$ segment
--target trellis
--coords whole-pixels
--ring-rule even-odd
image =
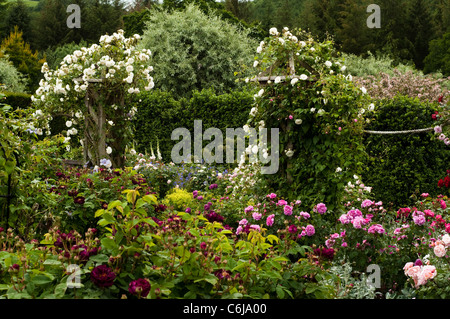
[[[121,140],[121,136],[115,136],[113,151],[110,157],[106,151],[107,146],[106,139],[106,113],[104,107],[104,105],[100,99],[102,98],[94,85],[88,85],[84,100],[87,112],[84,123],[85,127],[83,142],[83,155],[85,163],[90,162],[94,165],[99,165],[101,159],[111,157],[111,160],[114,167],[122,167],[123,161],[120,150]],[[120,90],[107,94],[103,101],[107,104],[118,105],[121,109],[124,105],[124,97]],[[90,84],[96,84],[103,83],[103,79],[90,79],[85,81],[80,78],[74,80],[87,82]]]
[[[292,53],[289,55],[288,66],[288,75],[272,75],[273,70],[282,65],[282,62],[278,60],[273,64],[265,71],[261,72],[258,76],[251,79],[250,81],[255,82],[257,81],[263,87],[270,83],[268,81],[274,81],[278,79],[282,81],[291,80],[295,78],[301,79],[301,76],[295,74],[296,72],[295,65],[294,56]],[[316,82],[320,75],[314,68],[304,61],[297,61],[299,65],[309,71],[313,76],[308,77],[307,81],[311,83]],[[285,122],[280,122],[280,127],[283,133],[287,133],[293,130],[293,126],[292,121]],[[292,166],[292,163],[288,158],[286,166],[286,179],[288,184],[292,184],[293,178],[289,170]],[[293,149],[294,142],[290,138],[286,144],[287,149]]]

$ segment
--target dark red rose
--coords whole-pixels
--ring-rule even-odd
[[[74,203],[76,203],[82,205],[85,203],[85,198],[81,196],[77,196],[79,197],[74,198]]]
[[[440,188],[444,186],[444,180],[442,179],[441,178],[438,182],[438,187]]]
[[[450,177],[448,176],[447,175],[444,179],[444,184],[446,188],[449,188],[450,186]]]
[[[314,249],[314,254],[320,257],[322,257],[329,260],[333,260],[335,252],[333,248],[316,248],[318,249]]]
[[[93,283],[99,287],[111,287],[113,284],[116,277],[116,275],[112,270],[112,269],[105,265],[101,265],[94,268],[91,273],[91,279]]]
[[[139,297],[146,297],[149,293],[151,288],[151,284],[148,280],[143,278],[140,278],[131,282],[130,282],[128,290],[133,295],[135,295]]]

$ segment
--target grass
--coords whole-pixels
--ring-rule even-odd
[[[40,0],[23,0],[24,3],[28,6],[33,8],[34,7],[38,5],[36,4],[38,4]],[[15,0],[6,0],[11,3],[15,3],[17,1]]]

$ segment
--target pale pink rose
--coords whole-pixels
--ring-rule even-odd
[[[438,257],[444,257],[446,253],[446,250],[444,245],[438,244],[439,245],[435,245],[434,250],[435,255]]]
[[[424,279],[429,280],[429,279],[433,279],[436,275],[437,274],[436,267],[432,265],[425,265],[427,266],[423,266],[421,274],[422,275]]]
[[[252,215],[253,219],[257,220],[257,221],[261,219],[262,215],[261,213],[254,212]]]
[[[421,270],[421,267],[419,266],[415,266],[411,267],[405,271],[406,275],[410,277],[412,277],[417,276],[418,272],[419,274]]]
[[[442,241],[445,246],[449,246],[450,244],[450,236],[447,234],[446,234],[442,236]]]

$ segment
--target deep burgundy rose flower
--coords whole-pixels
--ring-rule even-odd
[[[231,271],[222,269],[215,271],[214,274],[217,278],[222,279],[226,279],[231,278]]]
[[[205,214],[205,216],[209,222],[213,223],[214,221],[218,222],[222,222],[224,221],[224,217],[219,214],[218,214],[214,211],[209,212],[211,213]]]
[[[81,196],[77,196],[79,197],[74,198],[74,202],[81,205],[85,203],[85,198]]]
[[[316,248],[318,249],[314,249],[314,254],[319,255],[317,256],[322,257],[329,260],[333,260],[335,252],[333,248]]]
[[[101,265],[94,268],[91,273],[91,279],[93,283],[99,287],[111,287],[113,284],[116,277],[116,275],[112,270],[112,269],[105,265]]]
[[[131,282],[130,282],[128,290],[133,295],[135,295],[139,297],[146,297],[149,293],[151,288],[151,284],[148,280],[143,278],[140,278]]]
[[[440,188],[444,186],[444,180],[442,179],[441,178],[438,182],[438,187]]]

